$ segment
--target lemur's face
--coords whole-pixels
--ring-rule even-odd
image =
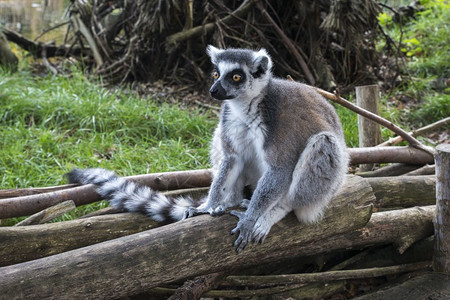
[[[212,74],[214,82],[210,89],[210,94],[214,99],[219,100],[245,99],[251,97],[252,94],[258,94],[267,83],[272,63],[265,50],[256,51],[237,49],[220,50],[210,45],[207,50],[214,66]]]

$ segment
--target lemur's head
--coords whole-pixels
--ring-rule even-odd
[[[245,49],[219,49],[211,45],[207,46],[207,52],[214,67],[212,74],[214,79],[214,83],[210,89],[210,93],[212,97],[218,100],[245,99],[251,99],[260,94],[263,89],[267,84],[271,76],[272,61],[266,50],[262,49],[258,51],[254,51]]]

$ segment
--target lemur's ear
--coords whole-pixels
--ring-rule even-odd
[[[253,78],[257,78],[265,74],[266,74],[266,72],[271,70],[273,64],[271,59],[269,55],[266,50],[263,48],[257,52],[255,52],[254,57],[252,72]]]
[[[208,45],[207,48],[207,53],[210,57],[213,64],[216,64],[216,61],[217,55],[223,51],[225,51],[224,50],[217,48],[211,45]]]

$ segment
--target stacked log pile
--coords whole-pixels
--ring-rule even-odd
[[[340,293],[349,297],[367,287],[368,283],[379,284],[405,273],[412,274],[430,268],[433,248],[433,219],[435,212],[435,175],[373,177],[366,172],[360,176],[349,175],[346,184],[334,198],[325,216],[318,224],[300,225],[292,214],[274,226],[264,244],[251,246],[238,255],[232,246],[233,238],[229,233],[237,221],[231,216],[212,217],[205,215],[162,226],[140,214],[115,212],[110,209],[72,221],[0,228],[0,290],[7,299],[35,298],[46,299],[108,299],[143,294],[150,298],[195,299],[201,297],[247,297],[265,295],[274,299],[311,297],[317,299]],[[0,218],[23,215],[42,210],[43,206],[51,206],[70,199],[77,205],[100,200],[91,186],[66,186],[36,189],[4,190],[1,195],[9,197],[0,199]],[[210,183],[210,170],[191,171],[134,176],[132,179],[160,190],[170,190],[168,194],[191,194],[197,198],[205,194]],[[43,222],[71,207],[71,201],[54,210],[48,209],[31,218],[30,224]],[[356,159],[352,154],[352,162],[365,163]],[[350,152],[355,153],[363,150],[357,149]]]

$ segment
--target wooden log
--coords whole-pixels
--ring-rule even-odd
[[[136,213],[120,213],[122,214],[108,215],[70,221],[22,227],[0,227],[0,239],[2,246],[0,249],[0,266],[11,265],[60,253],[120,237],[157,227],[157,223],[144,215]]]
[[[89,218],[60,223],[55,223],[31,227],[23,231],[6,227],[0,227],[0,238],[3,246],[0,250],[0,266],[18,263],[74,249],[147,229],[146,224],[157,227],[148,217],[137,214],[128,213],[108,215],[103,218]],[[435,176],[418,176],[409,178],[398,177],[372,178],[365,179],[370,185],[377,200],[374,199],[375,209],[398,207],[408,207],[435,204]],[[173,191],[166,193],[173,196],[188,195],[197,198],[207,194],[207,189],[201,187],[200,189],[182,190],[181,192]],[[66,236],[69,232],[77,232],[69,240]],[[87,231],[84,227],[87,221],[92,222]],[[118,233],[116,236],[109,231],[104,228],[109,228]],[[110,206],[104,210],[114,211]],[[347,184],[343,188],[347,188]]]
[[[450,144],[441,144],[436,147],[435,166],[436,164],[436,200],[437,198],[436,207],[437,207],[436,218],[434,225],[435,233],[435,242],[433,256],[433,267],[434,271],[450,274]]]
[[[401,163],[395,163],[397,164],[392,164],[385,166],[373,171],[361,172],[356,173],[355,175],[360,176],[365,178],[370,177],[380,177],[397,176],[402,175],[420,168],[420,165],[405,164]]]
[[[404,174],[404,176],[410,176],[429,175],[434,175],[435,173],[435,165],[426,165],[416,170],[408,172],[409,173]]]
[[[74,202],[71,200],[69,200],[48,208],[31,216],[24,220],[14,225],[15,226],[23,226],[41,224],[45,223],[66,213],[76,208]]]
[[[433,156],[428,153],[418,149],[410,147],[393,146],[391,147],[378,147],[356,148],[349,148],[348,151],[349,151],[351,164],[374,163],[404,163],[421,165],[433,163]]]
[[[378,145],[381,141],[381,129],[380,125],[373,121],[368,119],[363,116],[358,114],[359,147],[370,147]],[[364,86],[356,86],[356,102],[358,106],[374,114],[379,115],[379,103],[378,96],[379,90],[377,85],[368,85]],[[369,171],[373,169],[373,164],[360,164],[360,171]]]
[[[236,218],[229,215],[214,218],[207,215],[199,216],[136,234],[20,264],[0,268],[0,292],[5,298],[12,299],[26,298],[53,299],[71,299],[75,298],[92,299],[104,299],[117,298],[146,291],[164,283],[234,268],[239,268],[289,257],[306,245],[316,245],[318,240],[325,239],[364,226],[370,218],[372,206],[362,206],[373,201],[374,197],[369,184],[359,177],[352,177],[347,182],[347,188],[342,190],[333,199],[323,219],[315,225],[300,225],[294,215],[290,214],[274,226],[264,244],[250,246],[238,255],[232,245],[235,238],[228,233],[236,224]]]
[[[95,191],[93,185],[85,185],[66,189],[54,191],[47,193],[32,195],[10,198],[0,199],[0,219],[28,215],[38,212],[48,207],[67,200],[73,200],[77,206],[101,200],[99,196]],[[148,174],[125,177],[140,184],[147,185],[156,190],[168,190],[209,186],[211,182],[211,177],[210,170],[206,170],[183,171]]]
[[[79,47],[73,47],[66,45],[62,45],[58,46],[45,44],[39,42],[35,42],[26,38],[20,34],[14,31],[7,28],[3,28],[3,32],[8,40],[16,44],[26,51],[30,52],[33,56],[38,58],[42,56],[43,48],[46,48],[46,53],[47,57],[62,56],[72,55],[77,56],[81,55],[84,50]]]
[[[0,199],[5,198],[10,198],[22,196],[32,195],[46,193],[65,189],[72,188],[78,186],[75,184],[67,184],[65,185],[54,186],[48,187],[28,188],[12,189],[4,189],[0,190]]]
[[[436,194],[435,185],[436,181],[435,176],[432,175],[428,176],[410,176],[388,177],[378,177],[366,178],[373,189],[377,200],[374,203],[375,208],[403,208],[416,206],[433,205],[436,203]]]

